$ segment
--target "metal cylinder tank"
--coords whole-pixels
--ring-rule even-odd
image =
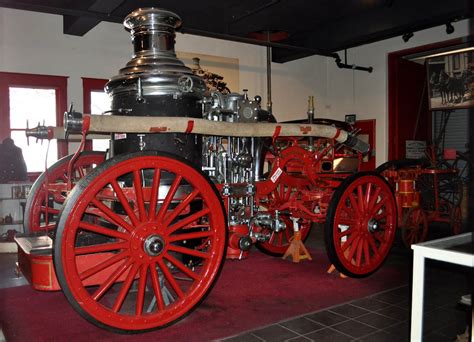
[[[174,47],[175,41],[175,30],[181,26],[181,18],[172,12],[156,8],[142,8],[131,13],[125,18],[124,23],[125,28],[130,31],[134,51],[133,58],[120,70],[118,75],[111,78],[105,87],[106,92],[112,97],[111,110],[111,115],[150,116],[202,117],[202,111],[200,102],[206,89],[204,81],[196,75],[177,58]],[[163,151],[180,155],[199,168],[201,164],[201,138],[193,134],[169,134],[151,133],[149,134],[113,134],[111,155],[116,155],[129,152],[152,150]]]

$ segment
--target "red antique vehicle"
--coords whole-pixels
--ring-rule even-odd
[[[209,93],[200,77],[195,75],[176,58],[174,50],[174,29],[180,25],[180,17],[168,11],[153,8],[136,10],[125,19],[125,25],[131,32],[135,50],[133,59],[105,87],[112,99],[111,115],[83,115],[70,110],[65,116],[65,128],[68,134],[81,134],[83,141],[77,153],[59,161],[42,175],[32,188],[26,210],[25,229],[31,234],[17,238],[20,249],[20,266],[37,289],[61,289],[73,307],[90,322],[113,331],[144,331],[169,325],[187,314],[201,302],[217,279],[225,258],[240,259],[246,257],[253,245],[269,255],[283,256],[296,237],[303,240],[308,236],[313,222],[324,223],[326,248],[331,262],[344,274],[354,277],[368,276],[379,268],[387,257],[394,240],[397,223],[397,206],[392,188],[385,178],[376,172],[359,172],[362,154],[367,153],[370,147],[352,134],[343,123],[280,124],[260,106],[261,97],[249,98],[247,93]],[[87,134],[110,134],[110,150],[107,154],[82,151]],[[51,127],[38,127],[28,134],[46,138],[57,138],[60,133]]]
[[[461,178],[457,166],[446,163],[438,163],[433,155],[429,160],[400,160],[390,161],[379,166],[376,170],[388,180],[395,192],[395,197],[397,202],[398,220],[403,242],[408,248],[413,244],[426,241],[430,222],[448,223],[451,228],[453,236],[462,232],[462,222],[461,203],[463,192]]]

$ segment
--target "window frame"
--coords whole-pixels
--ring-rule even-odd
[[[12,131],[10,124],[9,87],[27,88],[55,89],[56,101],[56,126],[63,127],[63,113],[67,111],[67,94],[68,76],[57,76],[37,74],[20,73],[10,72],[0,72],[0,98],[7,100],[0,102],[0,119],[3,124],[0,127],[0,137],[1,141],[6,138],[11,136]],[[62,140],[58,140],[58,160],[68,154],[68,146],[66,141]],[[28,172],[30,179],[37,175],[37,172]],[[37,120],[41,122],[42,117]],[[30,124],[35,126],[36,122]]]
[[[105,84],[108,82],[108,79],[102,79],[94,78],[82,77],[83,93],[83,107],[84,113],[91,114],[91,91],[104,91]],[[92,140],[88,139],[85,145],[85,150],[92,150],[93,148],[92,144]]]

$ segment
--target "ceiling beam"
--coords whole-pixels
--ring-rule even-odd
[[[102,21],[102,19],[87,15],[80,16],[64,15],[63,18],[63,33],[71,35],[82,36],[93,28]],[[88,7],[87,11],[98,13],[101,13],[109,15],[122,4],[125,0],[96,0]]]

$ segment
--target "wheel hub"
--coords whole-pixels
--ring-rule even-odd
[[[147,238],[146,239],[144,243],[144,249],[146,253],[150,256],[157,256],[161,254],[164,249],[165,243],[162,237],[156,234],[155,235],[151,235]]]
[[[373,233],[378,230],[379,226],[378,221],[373,218],[371,218],[368,222],[367,226],[370,233]]]

